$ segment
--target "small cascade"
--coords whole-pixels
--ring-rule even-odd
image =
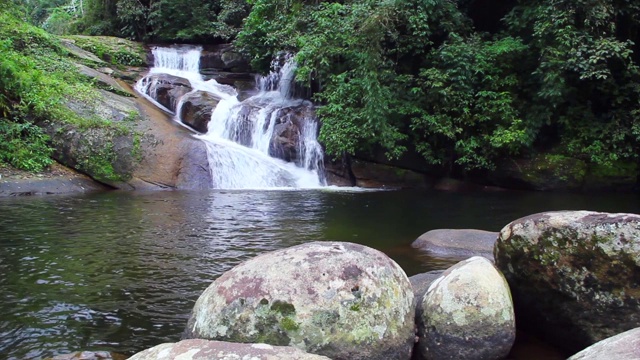
[[[272,72],[266,76],[256,78],[256,94],[243,101],[238,100],[236,91],[232,86],[219,84],[214,80],[204,80],[198,71],[201,48],[191,47],[153,49],[154,65],[147,76],[136,84],[137,90],[163,109],[174,114],[175,120],[199,130],[202,134],[196,136],[206,144],[214,188],[229,189],[308,188],[325,186],[322,149],[317,140],[318,124],[312,104],[308,101],[293,98],[295,63],[292,57],[288,56],[272,64]],[[204,95],[216,100],[210,119],[203,130],[186,118],[181,118],[185,113],[183,107],[194,98]]]

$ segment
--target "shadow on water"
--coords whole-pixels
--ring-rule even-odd
[[[350,241],[377,248],[395,259],[409,275],[430,270],[446,268],[456,260],[430,257],[410,247],[411,242],[426,231],[439,228],[473,228],[496,231],[512,220],[532,213],[549,210],[582,209],[615,212],[640,212],[640,202],[636,195],[591,195],[531,193],[460,193],[391,191],[385,192],[343,192],[317,191],[239,191],[130,193],[116,192],[75,196],[56,196],[0,199],[0,314],[0,359],[35,359],[82,349],[107,350],[130,354],[162,342],[178,340],[197,296],[218,276],[240,262],[261,253],[316,240]]]

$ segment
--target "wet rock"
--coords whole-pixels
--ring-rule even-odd
[[[161,344],[133,355],[129,360],[153,360],[168,359],[213,360],[238,360],[242,359],[259,360],[331,360],[327,357],[306,353],[294,347],[273,346],[261,343],[255,344],[248,344],[213,341],[198,339],[192,339],[178,342]]]
[[[442,276],[432,283],[422,300],[421,325],[418,329],[420,339],[418,346],[422,359],[502,359],[507,356],[515,340],[515,318],[509,288],[504,278],[488,259],[481,257],[473,257],[455,265],[444,272]]]
[[[189,80],[179,77],[167,74],[150,74],[142,80],[142,88],[145,89],[145,94],[149,96],[170,111],[175,111],[180,98],[192,90]]]
[[[48,360],[126,360],[127,356],[120,354],[104,351],[80,351],[72,353],[54,356]]]
[[[383,253],[361,245],[336,242],[313,242],[261,255],[241,264],[224,274],[210,285],[196,302],[185,332],[185,337],[241,342],[262,342],[278,345],[293,346],[311,353],[324,355],[334,359],[409,359],[414,341],[414,315],[413,292],[406,276],[400,267]]]
[[[482,230],[470,229],[438,229],[429,231],[423,234],[416,240],[412,243],[412,247],[420,249],[436,255],[444,256],[459,257],[482,256],[493,261],[493,248],[498,236],[498,232],[491,232]]]
[[[200,91],[195,91],[187,94],[182,97],[182,106],[180,110],[180,118],[182,122],[200,133],[206,133],[208,129],[208,124],[211,120],[211,116],[220,99],[208,92]]]
[[[520,324],[529,330],[537,333],[551,343],[567,351],[574,352],[613,335],[640,326],[640,214],[615,214],[584,211],[563,211],[540,213],[516,220],[503,228],[495,247],[496,264],[501,269],[511,286]]]
[[[316,122],[316,117],[315,112],[312,104],[308,102],[300,102],[289,107],[282,108],[276,115],[274,130],[270,145],[269,152],[270,156],[282,159],[289,162],[294,162],[301,166],[301,151],[305,151],[301,148],[304,126],[309,122]]]
[[[570,357],[568,360],[608,360],[612,359],[619,360],[635,360],[640,359],[640,328],[636,328],[606,339],[599,342]]]
[[[422,321],[423,307],[422,300],[428,289],[430,285],[444,273],[444,270],[437,270],[433,271],[430,271],[426,273],[417,274],[408,278],[412,286],[414,293],[414,300],[416,305],[415,322],[417,327],[419,328],[424,326],[424,322]]]
[[[202,51],[200,61],[200,68],[205,70],[208,69],[214,69],[237,72],[238,73],[248,73],[252,71],[248,60],[241,55],[231,44],[222,44],[215,46],[208,46]]]

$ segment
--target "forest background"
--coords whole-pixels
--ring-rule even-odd
[[[632,0],[531,0],[527,1],[435,0],[347,0],[341,1],[255,0],[4,0],[12,17],[38,26],[53,34],[112,35],[150,43],[175,43],[214,44],[231,42],[250,59],[255,70],[267,73],[272,58],[283,51],[295,54],[298,82],[318,105],[317,111],[322,120],[320,139],[329,155],[336,156],[377,151],[392,159],[417,152],[425,162],[445,174],[463,174],[475,171],[492,171],[504,159],[545,154],[570,157],[605,168],[623,167],[637,172],[640,155],[640,2]],[[0,134],[25,139],[38,133],[14,113],[32,111],[16,105],[26,95],[15,91],[12,57],[4,56],[1,67],[0,116],[15,120],[0,122]],[[16,43],[9,37],[0,42],[5,55],[16,49]]]

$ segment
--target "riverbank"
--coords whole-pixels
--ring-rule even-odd
[[[110,190],[110,188],[97,182],[85,175],[55,162],[50,166],[41,172],[31,172],[14,168],[8,165],[0,163],[0,197],[9,196],[44,195],[55,194],[84,193]]]

